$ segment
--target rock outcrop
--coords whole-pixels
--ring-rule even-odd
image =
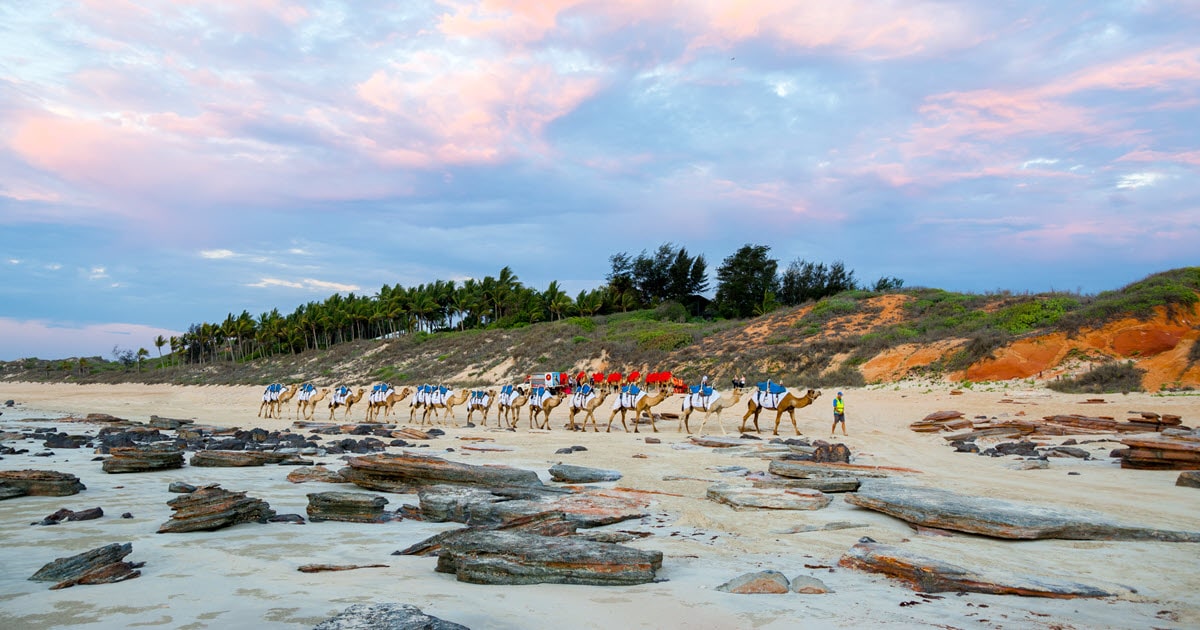
[[[322,465],[306,466],[299,467],[291,471],[287,476],[287,480],[292,483],[303,483],[315,481],[329,483],[349,483],[349,480],[345,477],[341,471],[333,471]]]
[[[420,512],[423,519],[432,522],[459,522],[476,527],[498,528],[507,526],[514,522],[550,513],[557,513],[578,527],[591,528],[643,517],[648,503],[643,495],[618,491],[597,490],[576,492],[563,489],[541,488],[481,488],[458,486],[435,486],[419,491]]]
[[[708,487],[707,496],[710,500],[729,505],[735,508],[759,508],[789,510],[817,510],[828,506],[833,498],[817,490],[801,488],[797,489],[785,488],[758,488],[720,484]]]
[[[622,474],[618,471],[559,463],[549,469],[552,480],[565,483],[591,483],[621,480]]]
[[[102,469],[106,472],[113,474],[143,472],[159,470],[177,469],[182,467],[184,463],[184,452],[172,443],[164,442],[118,447],[109,448],[110,457],[102,462]]]
[[[196,467],[239,467],[262,466],[268,463],[277,464],[284,463],[290,460],[299,460],[298,456],[292,453],[284,453],[272,451],[205,450],[196,452],[189,461],[190,465]]]
[[[838,562],[843,567],[885,574],[905,582],[916,591],[930,593],[958,591],[993,594],[1057,598],[1106,597],[1109,593],[1097,588],[1077,583],[1040,578],[998,575],[985,576],[963,567],[915,554],[903,549],[873,542],[858,542]]]
[[[493,487],[539,487],[543,485],[535,472],[503,466],[475,465],[453,462],[437,457],[406,454],[379,454],[351,458],[346,476],[352,483],[368,489],[389,492],[410,493],[427,486],[445,484]]]
[[[306,510],[310,521],[315,522],[328,521],[339,521],[365,523],[381,523],[392,519],[392,515],[387,513],[383,507],[389,502],[385,497],[355,492],[324,492],[307,494],[309,502]]]
[[[174,512],[170,520],[159,526],[158,533],[174,533],[198,531],[210,531],[246,522],[256,522],[263,523],[276,514],[266,502],[256,498],[246,497],[246,493],[229,491],[214,485],[201,488],[194,492],[177,497],[167,502]]]
[[[459,581],[480,584],[526,584],[549,583],[602,585],[631,585],[652,582],[662,565],[663,554],[658,551],[646,551],[620,545],[560,537],[549,537],[521,532],[479,530],[468,532],[444,545],[438,555],[437,572],[455,574]]]
[[[418,607],[407,604],[355,604],[339,614],[316,625],[313,630],[470,630],[465,626],[444,620],[423,613]]]
[[[1173,531],[1125,525],[1112,522],[1099,513],[1073,512],[1027,503],[961,495],[946,490],[886,484],[865,485],[859,492],[845,495],[847,503],[884,513],[918,526],[977,534],[1007,539],[1034,539],[1053,538],[1083,540],[1141,540],[1171,542],[1200,542],[1200,532]]]
[[[0,486],[6,486],[19,489],[24,495],[35,496],[70,496],[87,489],[74,474],[28,469],[17,471],[0,471]]]
[[[138,577],[142,574],[138,569],[145,563],[130,563],[122,560],[132,552],[132,543],[113,543],[76,555],[57,559],[45,565],[30,577],[31,581],[55,582],[51,589],[59,589],[81,584],[98,584],[118,582]]]

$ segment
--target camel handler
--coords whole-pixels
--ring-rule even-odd
[[[843,435],[847,435],[845,421],[845,407],[843,398],[843,394],[840,390],[833,401],[833,423],[831,427],[831,437],[835,436],[835,431],[839,423],[842,427]]]

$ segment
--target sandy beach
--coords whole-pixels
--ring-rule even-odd
[[[0,503],[0,628],[308,628],[356,603],[395,602],[414,604],[430,614],[474,628],[860,628],[864,627],[1023,628],[1180,628],[1200,626],[1200,544],[1048,540],[1014,542],[967,535],[939,536],[920,533],[900,520],[847,504],[840,494],[823,510],[807,512],[730,508],[705,498],[713,482],[748,483],[719,466],[766,470],[767,459],[734,456],[691,444],[674,421],[659,422],[659,433],[604,431],[605,410],[600,433],[565,432],[566,409],[554,410],[550,431],[531,431],[524,416],[516,432],[495,429],[495,409],[486,427],[464,428],[465,408],[457,410],[458,423],[420,452],[457,461],[504,464],[536,471],[549,484],[548,467],[560,462],[619,470],[625,477],[609,485],[654,492],[648,517],[607,527],[654,533],[629,545],[665,553],[660,583],[626,587],[543,585],[505,587],[464,584],[434,570],[435,559],[389,554],[458,524],[403,521],[384,523],[245,524],[209,533],[155,534],[156,528],[170,517],[168,483],[217,484],[267,501],[276,512],[304,514],[308,492],[359,489],[354,486],[287,482],[288,467],[191,468],[140,474],[106,475],[90,449],[54,451],[49,457],[32,456],[46,449],[33,439],[4,442],[29,454],[3,456],[0,470],[45,469],[77,474],[88,489],[71,497],[22,497]],[[849,436],[835,439],[851,448],[854,463],[915,469],[901,481],[974,495],[1096,511],[1125,523],[1200,532],[1200,490],[1174,486],[1178,472],[1124,470],[1107,453],[1118,446],[1119,436],[1074,436],[1094,459],[1051,458],[1046,470],[1015,470],[1016,457],[989,457],[954,452],[940,435],[913,433],[907,425],[937,410],[958,410],[970,418],[1084,413],[1125,419],[1131,410],[1178,414],[1189,427],[1200,423],[1200,395],[1107,395],[1101,405],[1081,405],[1087,397],[1055,393],[1021,384],[979,384],[957,396],[945,385],[908,384],[845,390]],[[262,388],[122,385],[53,385],[2,383],[0,399],[17,401],[14,408],[0,408],[0,432],[50,425],[33,419],[100,413],[143,422],[156,415],[230,427],[289,430],[294,419],[256,419]],[[1068,600],[953,593],[926,600],[898,581],[837,566],[839,557],[862,536],[977,569],[1080,582],[1118,594],[1109,598]],[[141,577],[123,583],[53,590],[27,579],[44,563],[113,542],[133,542],[132,562],[145,562]],[[819,595],[733,595],[714,588],[740,574],[766,569],[820,578],[833,592]],[[831,390],[796,416],[804,438],[829,439]],[[102,506],[104,518],[45,527],[29,525],[60,508],[82,509]],[[296,568],[306,563],[384,564],[388,567],[305,575]],[[509,452],[465,452],[463,437],[486,437]],[[797,527],[840,521],[862,526],[832,531],[785,533]],[[744,401],[724,416],[725,430],[736,437]],[[417,502],[415,495],[387,494],[389,510]],[[72,423],[60,431],[95,434],[96,426]],[[343,466],[342,455],[311,458],[334,468]],[[554,452],[572,444],[588,449],[566,456]],[[678,412],[679,395],[656,410]],[[796,436],[785,416],[780,437]],[[366,406],[355,408],[351,420],[363,421]],[[711,420],[704,433],[722,433]],[[328,419],[324,405],[313,419]],[[761,436],[771,438],[768,419]]]

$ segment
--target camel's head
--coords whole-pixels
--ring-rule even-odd
[[[812,400],[815,400],[821,396],[821,392],[818,390],[809,389],[807,392],[807,396]]]

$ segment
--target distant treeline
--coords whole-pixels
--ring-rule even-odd
[[[411,287],[383,285],[375,295],[335,294],[321,302],[311,301],[284,315],[277,308],[255,317],[245,310],[239,315],[229,314],[224,321],[192,324],[182,336],[154,340],[159,353],[169,344],[172,359],[201,364],[221,360],[238,361],[321,348],[352,340],[436,331],[515,327],[572,316],[593,316],[656,307],[667,302],[680,303],[692,318],[742,318],[761,315],[781,306],[791,306],[854,289],[881,291],[900,289],[904,281],[884,276],[870,286],[862,286],[840,260],[828,264],[796,259],[781,274],[768,246],[747,244],[723,260],[716,272],[715,296],[711,300],[704,295],[711,287],[704,255],[691,255],[686,249],[666,242],[652,252],[612,254],[605,285],[569,296],[555,279],[543,291],[524,285],[510,267],[503,267],[497,275],[463,281],[439,280]]]

